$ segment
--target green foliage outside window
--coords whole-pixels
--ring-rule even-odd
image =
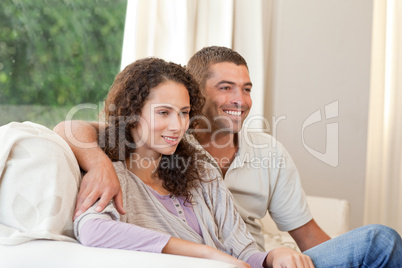
[[[100,0],[96,1],[78,0],[2,0],[0,11],[0,100],[2,118],[7,110],[4,106],[23,105],[37,105],[55,107],[70,107],[82,103],[98,103],[104,99],[112,82],[120,67],[121,53],[127,0]]]

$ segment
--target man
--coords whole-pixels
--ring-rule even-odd
[[[236,205],[249,230],[255,238],[260,247],[265,247],[260,225],[254,220],[261,219],[268,211],[281,230],[288,231],[295,240],[301,250],[304,251],[330,239],[317,225],[309,212],[296,167],[286,150],[268,134],[258,133],[249,133],[241,127],[248,114],[252,104],[250,93],[252,87],[246,61],[236,51],[223,47],[208,47],[199,51],[189,60],[187,68],[196,79],[205,95],[206,102],[203,110],[206,118],[200,120],[193,136],[186,137],[197,146],[201,146],[221,173],[235,200]],[[82,169],[87,171],[82,183],[76,206],[77,216],[88,208],[100,197],[100,201],[97,210],[101,211],[113,196],[119,213],[124,214],[119,183],[110,161],[97,145],[98,129],[104,129],[103,124],[76,122],[60,123],[54,130],[69,143]],[[315,256],[320,256],[330,247],[335,255],[340,250],[333,243],[314,252]],[[280,162],[279,166],[261,167],[261,160],[269,158]],[[81,148],[72,142],[76,140],[89,144],[91,148]],[[338,257],[347,259],[343,254]],[[353,260],[358,257],[348,256]],[[294,264],[291,259],[289,263]]]
[[[243,57],[231,49],[220,47],[207,47],[198,52],[189,60],[187,68],[196,79],[204,93],[206,97],[206,103],[203,110],[209,124],[208,132],[196,132],[195,136],[201,145],[217,162],[227,185],[234,197],[239,211],[259,245],[263,247],[263,238],[260,227],[254,220],[263,218],[268,211],[280,230],[289,232],[302,251],[306,250],[329,239],[328,235],[323,232],[315,222],[309,212],[296,167],[284,148],[269,135],[261,133],[249,133],[240,130],[251,108],[252,102],[250,94],[252,86],[249,75],[247,64]],[[206,122],[202,120],[199,128],[206,128]],[[266,167],[269,161],[271,168]]]

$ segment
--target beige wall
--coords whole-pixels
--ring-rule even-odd
[[[286,116],[286,119],[279,122],[276,127],[278,140],[282,142],[289,151],[296,163],[302,176],[302,184],[307,194],[348,199],[351,204],[351,228],[362,225],[365,177],[369,89],[372,9],[372,0],[306,0],[302,1],[286,0],[274,1],[272,44],[269,55],[269,85],[267,89],[265,114],[266,118]],[[302,127],[307,118],[317,110],[321,110],[324,119],[320,122],[305,127],[304,146],[302,139]],[[337,152],[328,152],[328,159],[333,161],[330,165],[323,162],[324,156],[314,156],[305,148],[307,147],[325,154],[327,144],[336,146]],[[325,119],[324,107],[334,101],[338,101],[333,108],[335,118]],[[327,140],[327,123],[332,123],[328,133],[335,135]],[[271,132],[274,124],[271,120]],[[338,159],[337,165],[334,160]]]

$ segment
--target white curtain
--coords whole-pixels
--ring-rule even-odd
[[[371,90],[370,101],[367,167],[364,224],[379,223],[395,228],[398,232],[402,234],[402,0],[374,0],[372,51]]]
[[[251,1],[237,0],[128,0],[124,37],[122,61],[121,68],[137,59],[150,56],[158,57],[185,65],[190,57],[197,51],[206,46],[216,45],[229,47],[239,52],[248,62],[251,79],[253,83],[253,106],[249,118],[254,119],[250,126],[261,127],[262,123],[257,117],[263,115],[265,85],[264,78],[267,73],[266,63],[270,33],[272,4],[272,0],[255,0]]]

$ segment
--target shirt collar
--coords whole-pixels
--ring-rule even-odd
[[[253,149],[252,142],[250,135],[249,136],[247,132],[244,128],[234,137],[238,139],[239,149],[236,154],[234,159],[229,168],[229,170],[244,167],[245,164],[251,163],[255,153]],[[187,134],[186,137],[187,141],[189,142],[198,149],[202,150],[208,157],[212,162],[213,165],[217,167],[221,174],[221,171],[218,164],[215,160],[209,153],[208,151],[204,150],[196,138],[191,134]]]
[[[239,149],[234,160],[229,169],[229,170],[232,169],[244,167],[245,164],[250,163],[255,155],[253,148],[254,147],[249,145],[252,144],[250,137],[245,129],[243,128],[242,130],[238,132],[237,138],[238,138]]]
[[[193,134],[186,134],[185,137],[186,140],[193,146],[197,149],[203,152],[207,156],[210,161],[210,162],[219,172],[222,177],[223,177],[222,171],[221,170],[218,164],[215,159],[208,151],[204,149],[197,139],[195,138]]]

